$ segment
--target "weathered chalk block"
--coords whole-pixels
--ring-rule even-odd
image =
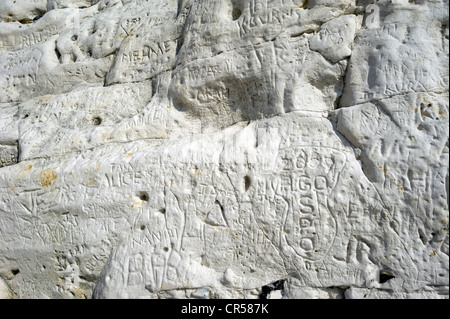
[[[449,299],[449,183],[448,1],[212,0],[137,0],[50,0],[46,1],[0,1],[0,298],[161,298],[412,299]]]

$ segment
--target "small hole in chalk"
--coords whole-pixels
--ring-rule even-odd
[[[101,117],[94,117],[93,120],[94,125],[98,125],[97,126],[102,124],[103,120]]]
[[[12,269],[11,272],[14,276],[18,275],[20,272],[20,270],[18,269]]]
[[[140,192],[138,195],[139,199],[142,201],[148,201],[148,194],[144,192]]]
[[[242,13],[241,9],[237,8],[234,8],[232,12],[232,17],[233,21],[237,20],[242,14]]]
[[[169,250],[169,248],[168,247],[164,247],[163,251],[164,249],[164,252],[168,252]]]
[[[140,228],[141,230],[145,230],[146,226],[145,225],[141,225]]]
[[[77,41],[78,40],[78,36],[77,35],[73,35],[71,38],[72,41]]]

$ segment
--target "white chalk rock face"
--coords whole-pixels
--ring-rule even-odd
[[[10,22],[13,21],[17,21],[24,24],[28,24],[35,20],[39,19],[43,15],[47,12],[47,0],[0,0],[0,21]]]
[[[83,0],[77,1],[51,0],[42,2],[0,1],[0,298],[301,298],[326,299],[449,298],[449,207],[448,1],[372,1],[290,0],[140,0]]]

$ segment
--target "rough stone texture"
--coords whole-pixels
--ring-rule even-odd
[[[441,298],[448,298],[449,272],[448,200],[449,196],[448,1],[411,1],[309,0],[142,0],[18,1],[0,0],[0,298]]]

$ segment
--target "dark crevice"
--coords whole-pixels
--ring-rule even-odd
[[[347,63],[339,82],[335,84],[335,91],[337,88],[337,86],[339,86],[336,98],[334,102],[334,109],[337,110],[342,107],[341,106],[341,99],[344,93],[346,84],[346,78],[348,74],[350,63],[350,59],[349,57],[342,60],[342,61],[346,59]]]
[[[249,190],[247,189],[249,189],[251,184],[251,180],[249,176],[245,176],[244,179],[244,186],[245,192]]]
[[[223,216],[224,214],[224,209],[221,203],[217,200],[216,199],[215,203],[220,209]]]
[[[268,285],[262,287],[262,291],[260,295],[259,296],[260,299],[268,299],[269,296],[272,291],[281,290],[285,289],[284,288],[285,279],[283,279],[274,282]]]
[[[351,286],[331,286],[327,288],[329,288],[329,289],[338,291],[340,295],[341,298],[342,296],[342,299],[346,299],[345,292],[346,294],[347,289],[351,288],[349,287]]]
[[[151,98],[153,98],[156,94],[158,90],[158,81],[154,78],[152,78],[151,81],[151,90],[152,88]]]
[[[179,54],[184,43],[184,35],[182,36],[177,39],[177,43],[176,52],[175,54],[177,55]]]
[[[427,245],[428,240],[427,239],[425,235],[423,230],[420,228],[418,228],[418,232],[419,238],[423,244],[423,245]]]
[[[61,54],[57,48],[55,46],[55,53],[57,58],[60,62],[61,64],[62,62],[62,58]]]
[[[395,278],[395,276],[393,272],[389,270],[381,270],[379,276],[379,281],[381,284],[386,282],[394,278]]]
[[[17,21],[21,24],[30,24],[34,21],[33,20],[26,18],[22,19]]]

